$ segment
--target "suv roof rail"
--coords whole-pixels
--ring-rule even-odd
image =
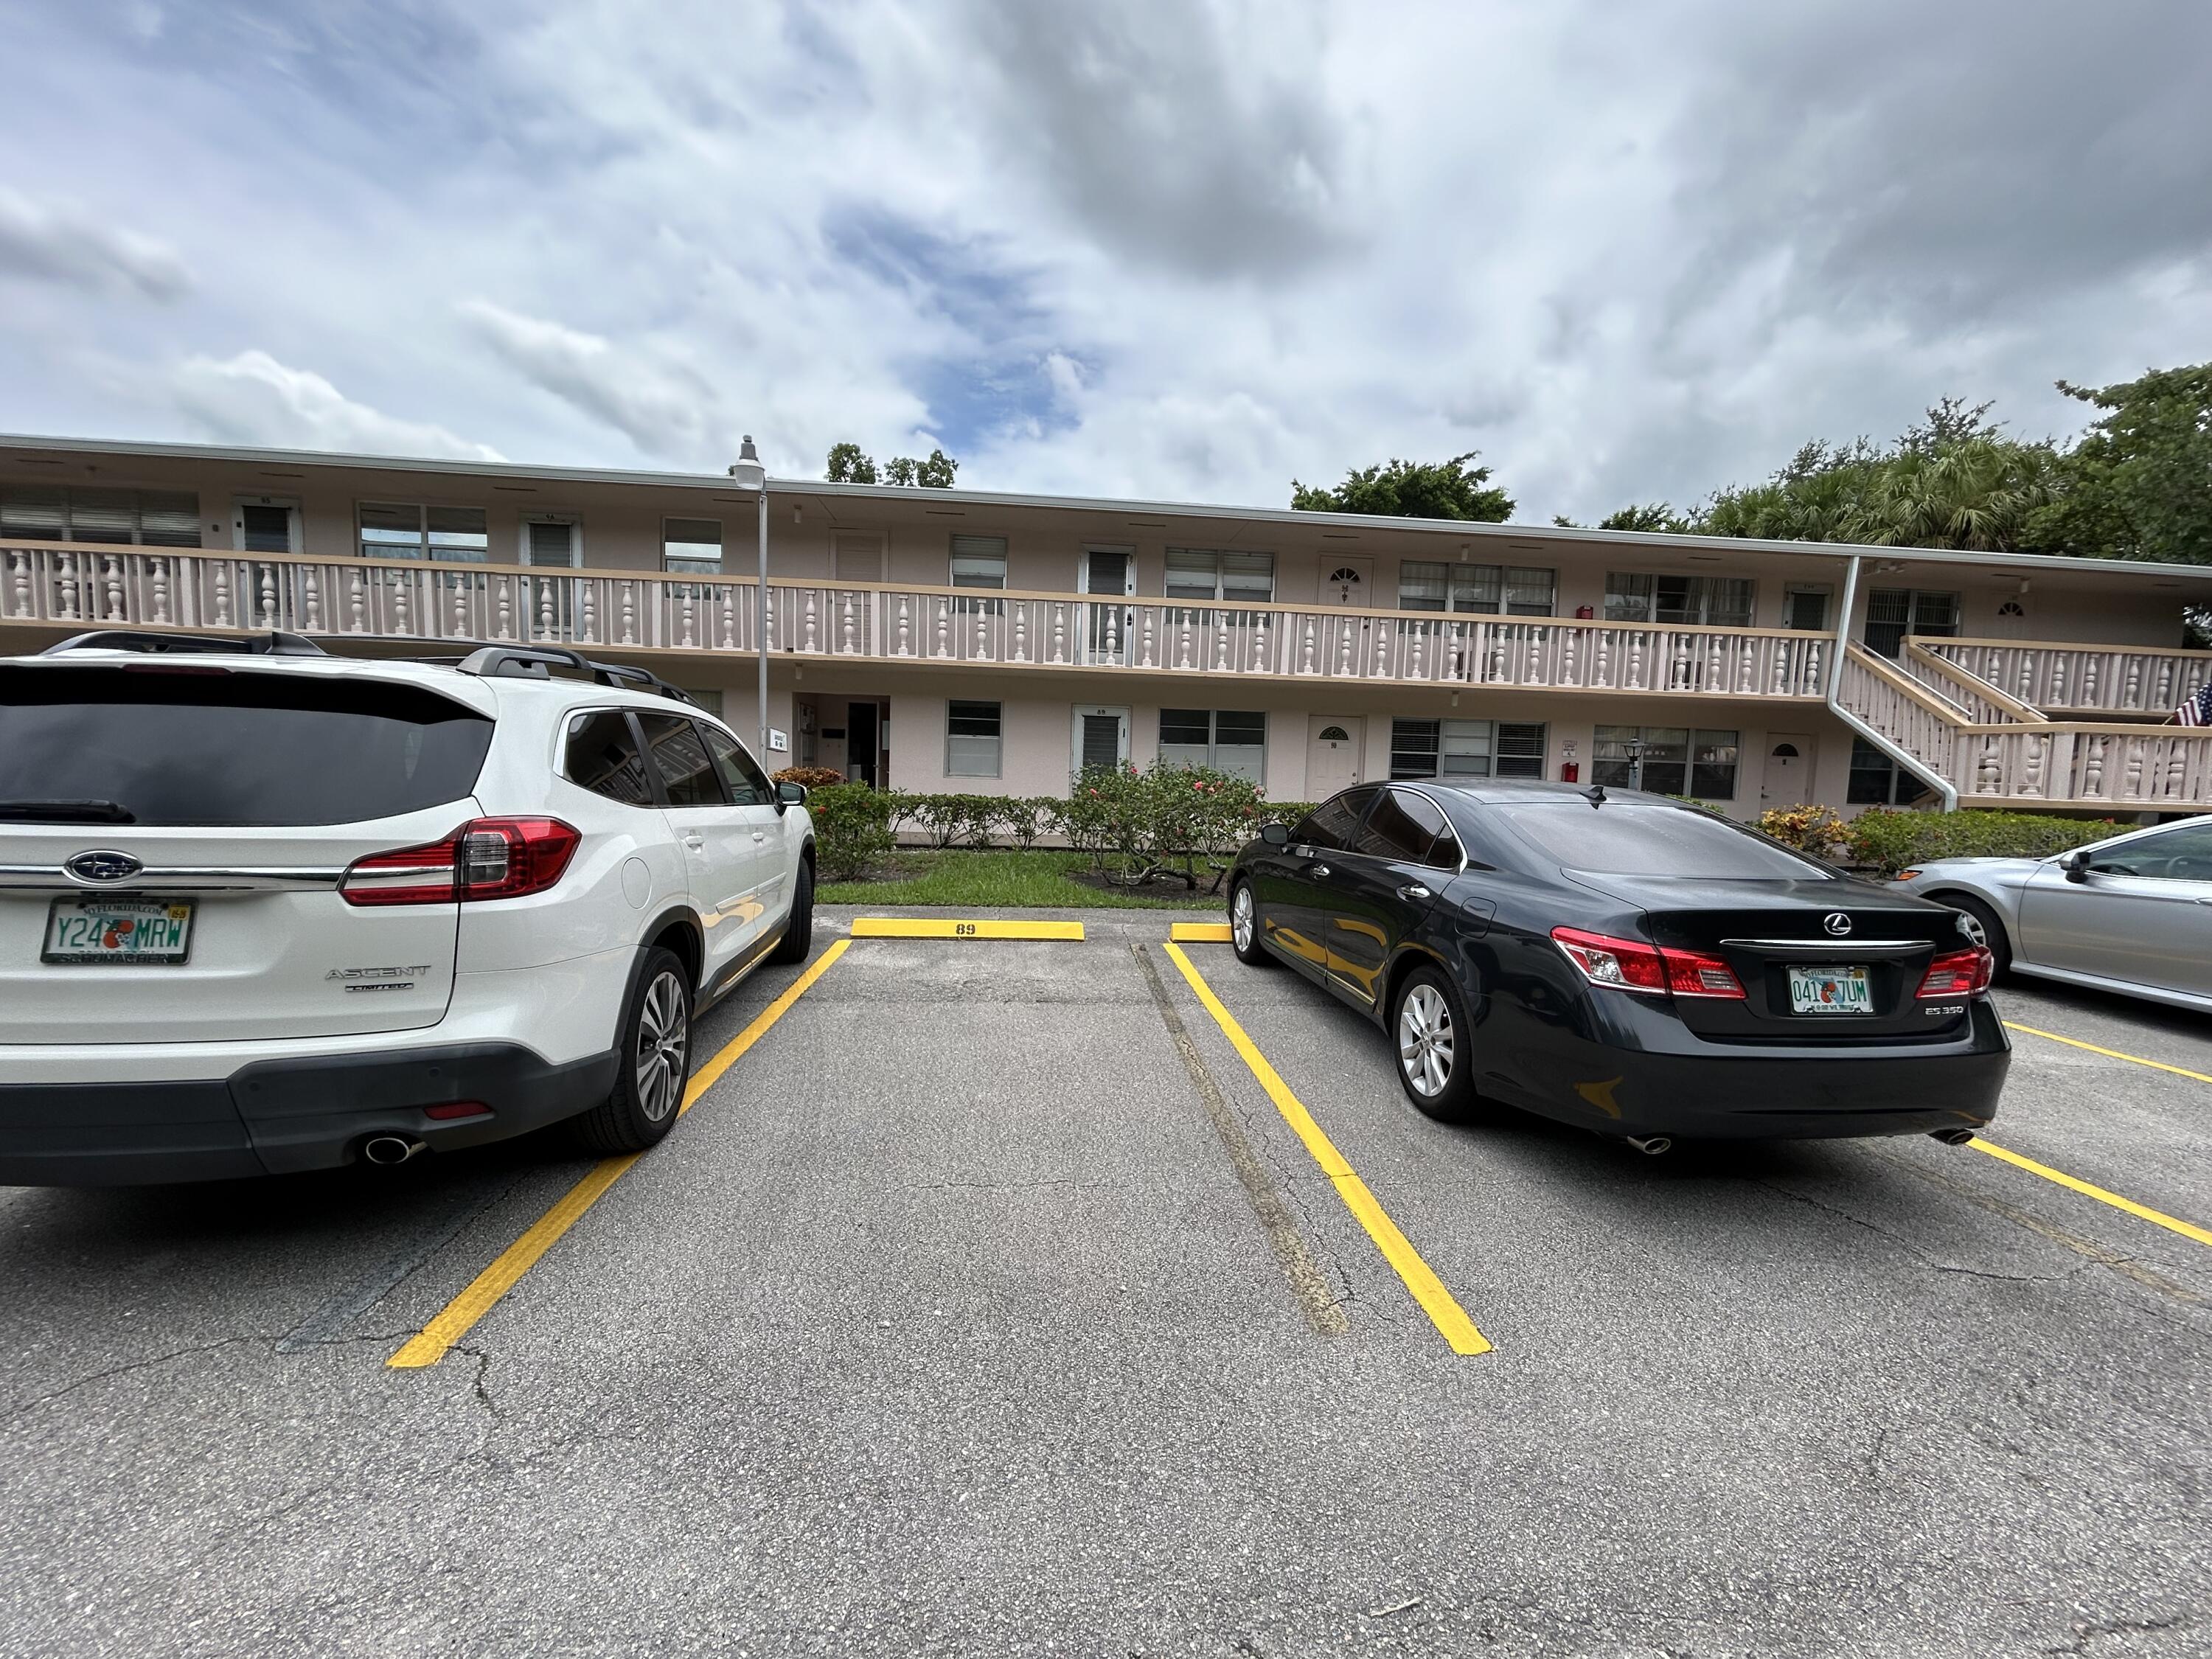
[[[595,661],[566,647],[484,646],[457,661],[446,659],[461,672],[483,677],[500,676],[549,678],[551,667],[561,666],[583,672],[599,685],[634,687],[689,703],[696,702],[688,694],[642,667]]]
[[[54,655],[78,650],[118,650],[156,654],[228,653],[321,657],[328,654],[312,640],[298,634],[277,630],[246,637],[213,636],[127,629],[106,629],[79,634],[46,648],[40,655]]]

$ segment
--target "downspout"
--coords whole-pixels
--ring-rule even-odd
[[[1830,711],[1848,727],[1899,765],[1932,786],[1939,793],[1942,811],[1948,813],[1958,811],[1958,793],[1954,783],[1935,774],[1923,763],[1845,708],[1840,701],[1840,683],[1847,650],[1863,556],[1853,554],[1848,567],[1827,679],[1826,701]]]

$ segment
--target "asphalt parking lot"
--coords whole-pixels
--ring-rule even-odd
[[[630,1165],[594,1164],[555,1139],[281,1183],[130,1191],[1,1190],[0,1652],[544,1652],[1701,1655],[2189,1654],[2211,1650],[2212,1024],[2118,999],[2018,985],[1999,994],[2017,1051],[1995,1143],[2034,1166],[1927,1140],[1686,1148],[1660,1160],[1528,1119],[1440,1128],[1403,1103],[1381,1034],[1287,973],[1241,969],[1222,944],[1169,945],[1161,915],[1092,916],[1072,940],[845,939],[850,915],[824,915],[807,969],[765,972],[703,1021],[696,1058],[721,1066],[668,1143]]]

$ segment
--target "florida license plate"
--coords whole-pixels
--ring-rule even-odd
[[[118,963],[130,965],[180,965],[187,960],[194,909],[194,902],[127,899],[59,898],[51,905],[40,961],[56,964]]]
[[[1792,967],[1788,969],[1792,1013],[1802,1014],[1869,1014],[1874,1012],[1867,968],[1863,966]]]

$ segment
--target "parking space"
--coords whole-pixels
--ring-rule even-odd
[[[0,1650],[672,1651],[1156,1653],[2181,1653],[2202,1639],[2212,1559],[2203,1514],[2212,1246],[1982,1152],[1916,1141],[1686,1148],[1659,1160],[1519,1116],[1443,1128],[1404,1103],[1382,1035],[1285,970],[1248,970],[1200,932],[1168,950],[1168,917],[1085,918],[1081,938],[896,937],[825,915],[812,965],[763,973],[701,1023],[696,1056],[725,1058],[669,1142],[620,1170],[537,1142],[314,1180],[151,1192],[0,1192],[6,1427],[0,1430]],[[2001,1000],[2021,1033],[1997,1143],[2182,1223],[2212,1220],[2212,1033],[2201,1022],[2086,994],[2019,987]],[[444,1319],[452,1346],[414,1368],[389,1364]],[[1483,1340],[1455,1340],[1421,1273]],[[503,1296],[454,1304],[504,1259]],[[510,1254],[568,1199],[531,1261]]]

